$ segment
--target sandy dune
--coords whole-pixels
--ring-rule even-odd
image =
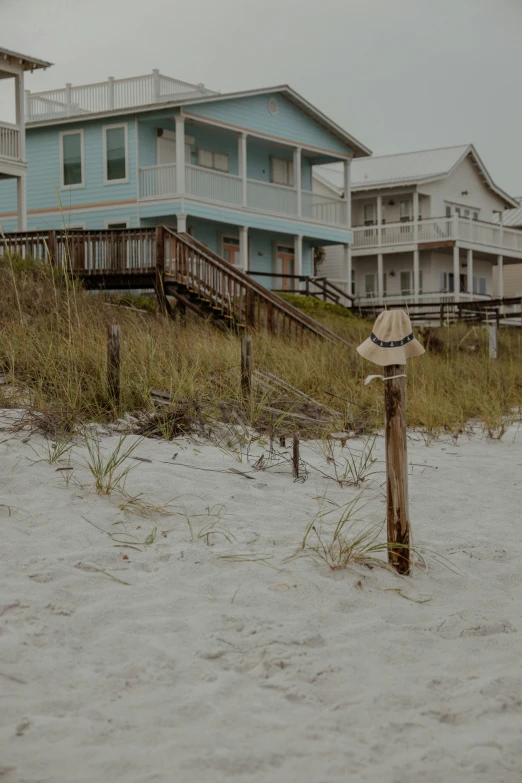
[[[410,501],[415,543],[450,559],[453,571],[431,558],[427,574],[417,569],[411,579],[361,567],[335,573],[306,559],[283,562],[296,549],[322,495],[342,504],[358,493],[323,476],[333,470],[316,447],[303,446],[302,456],[310,465],[305,483],[294,483],[287,462],[262,472],[214,446],[182,439],[173,444],[149,440],[138,445],[126,489],[161,505],[171,501],[178,514],[147,519],[122,513],[120,496],[97,497],[86,467],[77,467],[67,487],[62,472],[43,458],[47,449],[42,436],[6,432],[13,411],[0,416],[0,694],[0,783],[221,783],[418,783],[518,783],[522,778],[522,511],[522,434],[512,428],[500,443],[477,437],[427,445],[415,433],[410,441]],[[383,519],[382,473],[376,473],[367,484],[364,519],[377,523]],[[128,532],[143,542],[156,527],[155,541],[139,550],[118,546],[108,533]],[[102,440],[107,453],[118,440],[113,435]],[[222,555],[244,555],[252,559],[239,563]],[[75,462],[85,457],[85,447],[75,447]],[[230,542],[220,532],[205,536],[206,529],[229,531]],[[377,439],[377,457],[383,458],[383,440]],[[263,451],[256,445],[250,463]]]

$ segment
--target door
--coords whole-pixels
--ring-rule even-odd
[[[239,265],[240,255],[239,239],[233,237],[229,237],[225,236],[223,239],[223,256],[225,260],[229,263],[235,265]]]
[[[294,280],[284,276],[286,275],[294,275],[294,251],[292,247],[277,246],[276,265],[276,273],[282,276],[274,281],[276,290],[288,291],[294,289]]]

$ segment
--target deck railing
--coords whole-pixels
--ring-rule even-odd
[[[207,89],[202,85],[196,85],[162,75],[156,70],[152,74],[122,79],[110,78],[104,82],[75,86],[68,84],[63,89],[26,94],[26,122],[36,122],[63,116],[73,116],[142,106],[172,100],[182,95],[211,95],[216,93]]]
[[[354,250],[394,246],[451,241],[460,241],[500,251],[514,251],[522,254],[522,231],[505,227],[498,224],[461,218],[449,217],[425,219],[416,223],[412,221],[406,222],[358,227],[353,228]]]
[[[210,201],[239,206],[242,200],[241,181],[239,177],[198,166],[185,165],[185,191],[186,195]]]
[[[10,160],[20,160],[20,130],[17,126],[2,122],[0,122],[0,158],[4,158]]]
[[[302,208],[303,216],[319,222],[337,225],[347,225],[346,201],[343,199],[327,197],[308,191],[302,191]]]
[[[144,167],[140,169],[140,195],[142,199],[173,196],[176,192],[176,164]]]

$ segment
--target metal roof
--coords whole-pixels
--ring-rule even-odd
[[[0,48],[0,69],[1,67],[1,61],[4,60],[17,64],[21,64],[24,70],[46,69],[54,64],[50,62],[45,61],[10,50],[4,48]]]
[[[353,161],[351,168],[351,180],[352,192],[357,192],[395,186],[411,185],[447,177],[465,157],[470,156],[479,175],[488,187],[505,200],[507,206],[515,206],[516,201],[494,183],[473,145],[469,144],[435,149],[366,158]],[[343,175],[337,164],[322,166],[318,178],[338,191],[343,189]]]
[[[519,203],[518,208],[507,210],[503,213],[502,221],[504,225],[508,226],[517,227],[522,227],[522,197],[516,199]]]

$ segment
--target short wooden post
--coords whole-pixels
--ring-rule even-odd
[[[498,359],[498,327],[496,321],[492,323],[489,323],[488,327],[489,335],[489,359]]]
[[[155,288],[159,311],[162,315],[166,315],[168,309],[164,289],[165,255],[165,232],[163,226],[156,226],[155,257],[156,261]]]
[[[248,326],[254,327],[256,318],[256,308],[255,293],[253,289],[247,287],[246,292],[246,322]]]
[[[57,250],[56,231],[51,229],[48,233],[47,246],[49,261],[50,265],[55,266],[57,265]]]
[[[252,386],[252,336],[248,334],[243,334],[241,338],[241,389],[244,401],[250,398]]]
[[[441,302],[440,305],[440,326],[443,327],[444,325],[444,316],[445,306],[443,302]]]
[[[392,377],[405,374],[405,365],[389,365],[384,368],[385,436],[387,486],[387,513],[388,559],[393,568],[402,574],[410,574],[410,533],[408,499],[407,454],[406,415],[406,377]]]
[[[294,478],[299,478],[300,472],[300,432],[293,432],[292,451],[292,456],[293,474]]]
[[[121,337],[119,325],[109,325],[108,330],[107,361],[107,371],[108,391],[109,397],[114,406],[119,408],[120,404],[120,351]]]

